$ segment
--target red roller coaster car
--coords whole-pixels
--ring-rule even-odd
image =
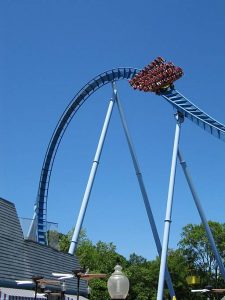
[[[166,62],[162,57],[158,57],[149,64],[130,80],[129,82],[134,89],[138,89],[145,92],[154,92],[158,94],[164,89],[169,87],[178,79],[183,76],[183,70],[179,67],[175,66],[172,62]]]

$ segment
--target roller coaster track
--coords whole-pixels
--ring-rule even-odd
[[[46,244],[47,220],[46,222],[47,214],[47,203],[48,193],[52,169],[57,151],[63,136],[70,122],[75,114],[89,96],[104,85],[120,80],[125,79],[127,80],[133,78],[140,70],[133,68],[116,68],[118,69],[113,69],[100,74],[86,84],[75,96],[66,108],[58,122],[50,140],[45,156],[40,177],[38,193],[35,205],[35,210],[37,221],[37,239],[39,243]],[[197,125],[216,137],[224,141],[225,139],[225,126],[218,122],[202,111],[176,90],[174,88],[170,88],[159,94],[165,99],[178,111]]]
[[[172,88],[172,89],[168,90],[160,95],[176,108],[179,112],[183,114],[183,116],[187,118],[214,136],[224,141],[225,141],[225,126],[214,119],[201,110],[180,93],[176,90]]]

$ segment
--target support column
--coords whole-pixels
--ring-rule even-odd
[[[96,152],[93,162],[85,192],[83,198],[82,203],[78,217],[70,245],[69,252],[67,253],[73,254],[76,250],[79,235],[83,221],[88,203],[91,192],[93,185],[96,173],[100,158],[105,139],[112,112],[115,101],[115,97],[113,94],[113,97],[110,101],[109,105],[105,119]]]
[[[179,112],[177,112],[175,116],[176,120],[176,125],[174,142],[172,158],[170,177],[168,193],[167,202],[166,214],[164,227],[164,231],[162,249],[160,268],[158,286],[157,296],[157,300],[162,300],[163,298],[164,285],[165,275],[166,264],[167,260],[167,256],[169,237],[171,220],[172,210],[173,198],[175,181],[176,169],[177,156],[179,143],[181,124],[182,123],[184,119],[183,115]]]
[[[184,160],[179,150],[178,151],[178,157],[183,171],[189,187],[199,214],[204,227],[206,231],[206,234],[218,265],[222,276],[225,281],[225,269],[220,255],[217,249],[212,233],[201,205],[200,200],[197,194],[193,184],[192,179],[188,171],[186,162]]]
[[[123,109],[119,98],[118,95],[115,82],[113,82],[113,89],[116,96],[116,102],[119,112],[120,117],[127,141],[136,174],[141,192],[144,202],[145,207],[151,228],[159,256],[161,256],[162,248],[157,229],[151,208],[148,197],[144,182],[142,175],[134,148],[128,128]],[[175,297],[175,292],[173,287],[172,282],[167,266],[166,265],[165,275],[165,279],[167,283],[169,290],[171,298]]]
[[[28,233],[27,235],[28,239],[35,241],[37,241],[37,222],[38,224],[37,219],[37,205],[36,203],[34,210],[33,219],[32,217],[31,223],[29,227]]]

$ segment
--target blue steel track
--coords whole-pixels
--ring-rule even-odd
[[[37,230],[37,239],[39,243],[46,244],[47,220],[47,203],[48,193],[52,169],[57,151],[63,136],[70,122],[78,110],[87,99],[96,91],[103,86],[114,81],[131,79],[141,70],[133,68],[116,68],[118,69],[113,69],[100,74],[86,84],[75,96],[66,108],[58,122],[50,140],[45,156],[40,177],[38,192],[35,206],[36,208],[36,214],[38,227]],[[214,136],[224,141],[225,141],[225,126],[218,122],[202,111],[176,90],[174,88],[170,88],[160,93],[161,96],[166,100],[178,111],[185,117],[193,122],[200,127]]]

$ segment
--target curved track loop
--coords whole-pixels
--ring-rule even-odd
[[[53,133],[46,152],[43,164],[39,183],[39,187],[35,207],[36,207],[37,225],[38,225],[37,232],[37,239],[39,243],[46,244],[46,238],[47,226],[46,222],[48,190],[50,181],[51,173],[57,151],[62,138],[68,126],[74,115],[85,101],[88,97],[101,87],[111,82],[123,79],[130,79],[140,70],[132,68],[117,68],[100,74],[86,84],[75,96],[63,113]]]
[[[75,114],[88,97],[101,87],[114,81],[133,78],[140,70],[133,68],[119,68],[110,70],[100,74],[86,84],[76,95],[67,107],[61,117],[54,131],[48,146],[42,168],[39,184],[37,199],[35,204],[37,221],[38,226],[37,231],[37,239],[39,243],[46,244],[47,221],[46,223],[47,205],[47,201],[50,179],[55,157],[62,138],[70,122]],[[160,94],[160,95],[170,103],[175,108],[185,116],[196,124],[216,137],[225,141],[225,126],[212,118],[203,112],[177,91],[174,89],[169,89]]]

